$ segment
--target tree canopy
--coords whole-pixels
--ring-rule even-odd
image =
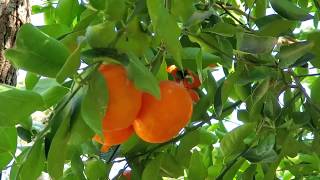
[[[126,162],[125,166],[121,169],[114,179],[126,179],[125,171],[131,168],[131,179],[142,180],[181,178],[193,180],[210,179],[224,180],[235,179],[320,179],[320,72],[320,33],[318,26],[320,11],[320,2],[315,0],[131,0],[48,0],[32,7],[32,14],[43,14],[45,26],[23,25],[17,33],[15,47],[7,50],[5,55],[15,67],[27,71],[23,87],[0,85],[0,169],[10,169],[10,179],[37,179],[43,171],[55,179],[107,179],[112,166],[118,162]],[[171,80],[185,85],[198,79],[201,84],[190,88],[195,96],[192,114],[187,125],[175,136],[165,142],[157,143],[145,142],[136,133],[123,143],[109,147],[106,152],[101,152],[101,145],[91,139],[96,135],[102,135],[104,131],[101,120],[106,113],[106,104],[111,101],[107,84],[98,70],[101,64],[120,64],[125,68],[129,78],[137,89],[157,99],[161,98],[162,89],[158,86],[160,81]],[[49,115],[40,126],[31,116],[36,110],[45,112]],[[155,123],[157,127],[175,126],[175,123]],[[168,101],[168,105],[176,111],[183,109],[184,105],[174,106]],[[227,122],[237,122],[236,128],[229,130]],[[167,68],[174,65],[178,74],[169,73]]]

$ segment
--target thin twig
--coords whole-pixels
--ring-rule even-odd
[[[312,102],[312,100],[308,94],[306,90],[302,85],[299,79],[299,76],[298,78],[290,67],[288,70],[289,74],[290,73],[294,80],[296,85],[298,86],[301,92],[305,97],[307,101],[311,104],[318,113],[320,113],[320,109],[317,105]]]
[[[316,76],[320,76],[320,73],[315,73],[313,74],[308,74],[300,75],[296,75],[296,77],[303,77]]]
[[[221,3],[216,3],[219,7],[225,11],[228,15],[236,21],[244,28],[249,31],[251,31],[253,30],[248,27],[242,22],[231,13],[230,13],[228,9],[226,9],[224,5]]]
[[[120,146],[121,145],[117,145],[114,149],[110,157],[109,158],[108,163],[110,163],[114,157]]]

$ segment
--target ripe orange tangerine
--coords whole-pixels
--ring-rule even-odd
[[[106,152],[111,146],[124,143],[124,142],[130,138],[130,137],[134,132],[133,127],[131,126],[128,127],[123,129],[110,131],[103,131],[104,138],[103,140],[100,136],[96,135],[93,138],[93,140],[103,145],[101,149],[102,152]]]
[[[128,78],[126,70],[122,65],[112,64],[108,65],[102,65],[99,69],[106,81],[109,97],[108,103],[105,116],[103,120],[103,130],[108,131],[116,130],[126,128],[130,126],[138,114],[141,104],[142,92],[135,88],[134,83],[130,80]]]
[[[161,97],[159,101],[153,96],[149,94],[144,93],[142,97],[142,104],[140,112],[137,118],[133,123],[134,130],[139,137],[144,140],[151,143],[160,143],[165,142],[169,140],[178,134],[181,129],[186,126],[192,114],[193,106],[192,100],[187,90],[183,86],[178,83],[171,81],[161,81],[160,86]]]

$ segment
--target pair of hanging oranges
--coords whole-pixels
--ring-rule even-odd
[[[140,138],[147,142],[154,143],[160,143],[165,142],[176,136],[184,126],[185,127],[191,117],[193,109],[193,100],[196,101],[192,88],[199,87],[200,83],[199,79],[193,79],[192,83],[185,82],[180,80],[177,74],[180,71],[175,67],[168,68],[168,72],[173,76],[175,81],[164,80],[159,82],[160,92],[160,100],[148,93],[142,92],[135,87],[133,82],[128,77],[127,72],[124,66],[117,64],[109,64],[107,65],[101,65],[99,69],[105,80],[106,81],[109,98],[105,116],[102,121],[103,138],[96,135],[93,139],[103,145],[101,151],[105,152],[111,146],[123,143],[135,132]]]

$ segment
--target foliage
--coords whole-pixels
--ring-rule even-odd
[[[132,169],[131,178],[144,180],[157,179],[164,177],[195,179],[273,179],[277,177],[283,179],[318,179],[320,172],[320,80],[318,70],[320,66],[320,33],[317,29],[320,15],[320,5],[318,0],[137,0],[92,0],[88,2],[73,0],[49,0],[43,4],[31,7],[33,14],[43,13],[46,25],[37,27],[30,24],[23,25],[17,35],[16,46],[6,51],[5,55],[16,67],[27,71],[24,87],[19,88],[0,85],[0,169],[11,167],[10,179],[35,179],[43,172],[47,172],[54,179],[106,179],[113,164],[119,161],[128,162],[115,178],[123,178],[121,174],[128,166]],[[173,79],[166,71],[166,66],[174,64],[181,69],[189,69],[199,76],[202,84],[199,90],[200,100],[195,104],[191,121],[178,136],[165,143],[155,144],[144,142],[135,135],[123,144],[113,147],[107,153],[101,153],[99,145],[91,140],[95,133],[101,134],[101,125],[97,120],[102,117],[108,97],[105,83],[98,78],[97,67],[102,63],[123,63],[128,68],[130,77],[138,88],[159,97],[158,80]],[[35,127],[35,121],[30,117],[33,112],[51,110],[48,120],[43,127]],[[241,124],[229,132],[227,123],[234,120],[235,115]],[[17,137],[29,145],[17,148]],[[313,22],[313,27],[307,29],[302,25],[306,22]],[[222,72],[223,78],[219,79],[216,71]]]

